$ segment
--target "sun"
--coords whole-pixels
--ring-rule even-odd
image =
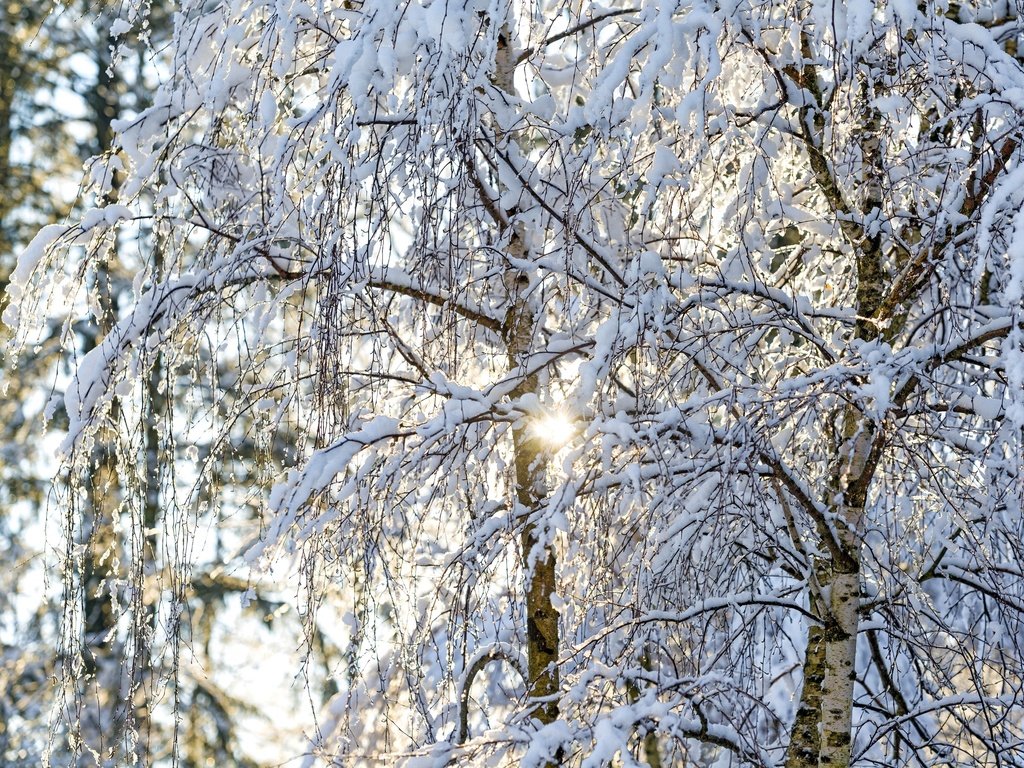
[[[543,413],[532,422],[531,429],[533,436],[551,448],[557,449],[562,447],[572,440],[578,432],[577,427],[571,415],[565,412],[556,410]]]

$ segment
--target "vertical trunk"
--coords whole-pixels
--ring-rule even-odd
[[[640,742],[640,749],[643,758],[651,768],[662,768],[662,764],[658,734],[652,729],[644,734]],[[634,680],[629,680],[627,684],[627,693],[630,703],[635,703],[640,700],[642,693],[640,685]],[[645,650],[640,660],[641,667],[648,672],[653,671],[652,659],[649,650]]]
[[[523,566],[526,575],[527,673],[530,697],[538,701],[532,715],[543,724],[552,723],[558,716],[557,698],[559,687],[558,653],[559,639],[558,615],[550,600],[556,589],[556,558],[550,546],[541,546],[532,518],[544,500],[544,478],[547,461],[544,450],[523,424],[513,429],[516,478],[516,496],[523,527],[521,535]],[[515,365],[523,359],[526,348],[521,342],[526,341],[513,330],[509,343],[510,364]],[[521,322],[532,331],[533,317],[523,301],[518,301],[511,311],[517,318],[513,320],[513,328]],[[538,391],[536,376],[530,376],[518,388],[514,395],[534,394]]]
[[[17,88],[15,73],[19,58],[15,40],[16,20],[10,10],[6,8],[0,12],[0,61],[5,62],[0,68],[0,186],[0,256],[0,276],[6,283],[8,270],[13,266],[8,260],[11,254],[13,240],[11,215],[15,206],[17,181],[12,177],[11,152],[13,135],[14,101]]]
[[[541,545],[533,518],[545,499],[545,478],[548,460],[544,446],[531,434],[524,423],[513,428],[515,463],[516,501],[522,526],[521,541],[523,564],[526,581],[527,657],[528,694],[535,702],[531,715],[544,725],[558,719],[559,670],[558,665],[559,636],[558,615],[552,604],[552,597],[556,590],[556,557],[550,546]],[[518,369],[526,362],[534,343],[536,316],[525,293],[528,277],[513,268],[506,274],[510,299],[504,332],[510,368]],[[512,47],[510,26],[506,24],[500,32],[493,79],[497,88],[514,95],[515,52]],[[508,255],[511,264],[521,264],[526,252],[524,237],[518,226],[513,226],[509,236]],[[513,397],[540,393],[537,374],[526,376],[513,393]],[[560,754],[550,765],[560,762]]]
[[[815,564],[815,575],[821,599],[812,599],[811,609],[819,618],[819,624],[809,627],[803,669],[803,685],[785,768],[847,768],[851,762],[852,724],[856,663],[856,650],[860,605],[860,539],[873,454],[872,436],[868,420],[853,406],[848,406],[845,418],[847,437],[839,447],[841,461],[836,484],[829,491],[836,503],[830,505],[836,525],[840,551],[832,557],[820,557]]]
[[[558,718],[557,696],[559,687],[558,654],[559,638],[558,615],[553,606],[551,599],[556,590],[556,558],[550,546],[541,546],[537,533],[534,517],[546,497],[545,484],[548,459],[545,448],[525,423],[519,423],[513,430],[517,515],[522,525],[521,542],[523,566],[526,582],[527,652],[527,673],[530,698],[538,701],[532,715],[545,725]],[[510,367],[514,370],[525,363],[532,347],[536,321],[527,297],[522,295],[526,277],[513,271],[510,277],[511,304],[505,320],[505,337]],[[512,397],[539,394],[538,375],[527,375],[513,392]],[[510,256],[517,261],[526,255],[522,240],[518,233],[512,233],[509,247]]]
[[[848,768],[852,754],[852,728],[860,599],[861,541],[869,487],[884,444],[873,420],[854,403],[847,403],[836,414],[840,427],[831,475],[824,500],[837,534],[837,546],[830,556],[819,556],[813,564],[819,595],[812,598],[812,608],[821,624],[810,627],[803,666],[803,687],[787,756],[786,768]],[[865,74],[862,89],[864,117],[860,133],[862,164],[859,176],[859,205],[851,204],[837,183],[823,147],[827,116],[815,66],[809,63],[815,60],[807,32],[801,34],[804,67],[792,70],[795,79],[815,100],[800,106],[803,140],[814,177],[854,254],[856,281],[856,319],[854,335],[860,342],[880,339],[888,318],[880,318],[886,278],[881,234],[860,224],[877,218],[882,206],[882,177],[879,114],[870,106],[873,95]]]
[[[829,596],[828,606],[818,606],[815,612],[821,617],[821,625],[810,626],[803,667],[803,685],[785,768],[846,768],[851,762],[852,707],[854,694],[857,628],[859,611],[860,587],[859,564],[854,562],[837,566],[832,563],[818,564],[818,580],[823,592]]]
[[[844,768],[850,765],[851,752],[852,707],[854,696],[856,648],[860,592],[859,564],[841,568],[834,567],[828,593],[830,598],[816,654],[824,660],[820,698],[821,726],[821,740],[818,763],[819,768]]]
[[[81,480],[85,493],[84,503],[80,512],[82,537],[85,543],[81,564],[81,580],[83,621],[82,656],[84,690],[80,693],[85,703],[78,727],[83,744],[103,755],[112,754],[121,730],[116,724],[115,697],[118,690],[118,660],[111,637],[117,625],[116,595],[111,592],[118,576],[117,564],[120,559],[115,522],[119,514],[122,495],[113,427],[105,427],[97,433],[89,470]],[[86,333],[82,349],[88,353],[110,330],[111,323],[104,318],[95,330]],[[109,295],[105,286],[97,284],[106,317],[114,317],[113,308],[108,309]],[[89,753],[79,754],[77,765],[90,768],[97,764]],[[116,424],[121,413],[117,401],[112,404],[109,419],[111,424]]]
[[[151,651],[157,620],[155,600],[151,599],[152,581],[158,578],[157,567],[157,528],[160,518],[161,491],[160,486],[161,471],[160,444],[156,421],[166,406],[159,387],[163,371],[162,359],[158,351],[157,359],[147,381],[144,402],[145,473],[141,490],[143,498],[141,519],[135,522],[143,528],[134,545],[140,549],[132,553],[133,580],[139,596],[132,615],[133,655],[131,662],[131,695],[128,726],[135,741],[134,753],[139,765],[149,765],[152,724],[150,704],[153,696],[153,661]]]
[[[522,535],[523,559],[528,581],[526,590],[528,674],[531,698],[539,701],[532,714],[539,721],[545,725],[559,718],[557,698],[559,688],[558,651],[559,636],[558,615],[551,602],[551,597],[555,590],[555,557],[550,548],[545,548],[542,555],[531,565],[530,556],[537,549],[538,541],[533,524],[526,522]],[[517,492],[522,505],[524,496],[521,477],[518,468],[525,463],[525,458],[532,452],[528,449],[523,451],[516,447],[517,482],[521,484]],[[530,507],[524,507],[523,515],[528,515]],[[520,446],[521,441],[513,439]]]
[[[808,638],[803,665],[803,685],[798,709],[792,731],[790,744],[787,754],[786,768],[817,768],[821,742],[821,733],[819,726],[826,664],[823,627],[819,625],[810,625],[808,632]]]
[[[844,768],[851,764],[852,720],[856,665],[856,649],[860,606],[861,537],[864,527],[869,487],[880,456],[882,441],[874,421],[853,402],[843,407],[841,437],[829,506],[832,511],[842,552],[829,563],[827,578],[818,580],[829,603],[823,612],[824,676],[822,685],[820,768]],[[860,341],[875,341],[881,337],[879,312],[884,292],[885,274],[881,233],[859,228],[846,233],[856,253],[856,296],[857,318],[855,334]],[[865,115],[861,132],[862,166],[860,175],[861,215],[864,221],[871,221],[878,216],[882,207],[880,125],[879,113],[870,104],[873,95],[865,79],[862,90]]]
[[[120,512],[123,482],[119,475],[116,451],[116,425],[120,418],[119,402],[112,403],[109,419],[111,426],[98,432],[91,471],[83,481],[87,492],[82,525],[86,545],[82,565],[83,609],[84,619],[83,660],[89,689],[84,693],[88,702],[83,719],[83,738],[87,746],[98,750],[100,754],[115,754],[117,739],[123,735],[123,727],[118,721],[116,696],[121,687],[115,681],[119,661],[114,649],[112,634],[116,628],[115,596],[108,591],[119,575],[116,570],[121,554],[114,523]],[[99,154],[108,150],[111,144],[112,106],[109,99],[113,92],[105,34],[100,36],[101,43],[92,53],[97,69],[97,83],[85,96],[94,133],[92,151]],[[83,347],[86,352],[98,345],[111,329],[117,310],[108,272],[104,267],[97,267],[94,290],[103,313],[94,331],[87,332]],[[93,759],[87,753],[80,757],[79,765],[93,766]],[[96,26],[103,27],[102,13]]]
[[[131,478],[122,476],[118,465],[117,446],[120,409],[117,400],[111,405],[110,426],[97,434],[97,450],[91,475],[84,480],[88,489],[84,526],[88,539],[83,565],[85,630],[85,665],[94,677],[87,697],[94,712],[85,744],[100,747],[100,752],[127,764],[146,765],[150,764],[151,722],[151,644],[157,616],[147,589],[155,575],[156,548],[155,531],[159,518],[159,445],[155,419],[163,403],[157,387],[162,372],[158,363],[147,382],[144,400],[143,455],[140,470],[141,507],[131,511],[133,531],[130,541],[121,541],[114,522],[120,513],[125,485]],[[120,109],[120,79],[111,71],[110,40],[105,31],[111,20],[101,12],[96,21],[100,34],[93,54],[98,80],[85,97],[94,133],[93,151],[100,155],[111,150],[113,142],[112,124]],[[96,345],[111,329],[118,301],[108,264],[97,264],[95,290],[104,313],[95,334],[86,339],[86,348]],[[128,645],[116,650],[121,641],[113,638],[117,621],[108,591],[110,580],[127,577],[133,589]],[[97,204],[111,204],[117,201],[117,184]],[[116,265],[116,252],[108,256],[109,265]]]

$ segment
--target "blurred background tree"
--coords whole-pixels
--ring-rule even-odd
[[[257,727],[286,743],[287,718],[276,726],[242,698],[232,677],[245,681],[245,655],[266,662],[265,631],[292,638],[279,646],[289,651],[302,644],[302,628],[282,596],[217,567],[230,543],[218,540],[185,571],[167,567],[177,544],[163,517],[164,506],[174,504],[176,490],[157,443],[174,439],[167,431],[185,372],[156,368],[137,399],[146,413],[132,450],[101,437],[95,441],[91,466],[82,475],[53,482],[59,438],[46,437],[46,423],[58,430],[67,424],[60,397],[76,362],[103,338],[132,294],[132,276],[142,268],[159,271],[159,250],[145,251],[136,244],[154,234],[141,228],[134,235],[101,243],[102,267],[94,272],[92,318],[67,325],[54,319],[16,361],[0,360],[0,516],[0,763],[6,766],[39,766],[46,756],[57,765],[162,764],[178,749],[177,765],[262,765],[252,754],[274,761],[276,751],[240,735]],[[161,57],[125,54],[124,41],[109,34],[121,4],[76,2],[54,5],[13,1],[0,6],[0,284],[6,307],[9,279],[19,252],[41,227],[117,199],[117,178],[102,201],[82,192],[82,168],[111,152],[114,120],[135,113],[149,102]],[[143,41],[132,36],[134,48],[153,51],[172,33],[168,5],[156,1],[149,6]],[[153,642],[159,642],[160,620],[178,623],[172,646],[162,646],[160,659],[151,658]],[[238,637],[218,629],[218,615],[225,611],[254,630]],[[215,482],[229,484],[252,475],[227,461]],[[243,499],[229,511],[238,522],[258,524]],[[180,613],[158,619],[157,607],[168,595]],[[191,413],[211,407],[190,389]],[[255,442],[242,440],[234,449],[252,456],[258,451]],[[209,501],[212,493],[210,479],[194,492]],[[67,491],[75,483],[91,490],[81,498]],[[125,590],[132,581],[150,584],[147,590]],[[286,685],[291,674],[275,675]],[[115,411],[108,436],[117,428]]]

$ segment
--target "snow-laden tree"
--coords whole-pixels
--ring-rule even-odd
[[[176,480],[197,488],[252,434],[268,459],[245,470],[257,494],[276,471],[265,524],[243,549],[250,565],[300,562],[311,624],[318,615],[346,650],[334,697],[319,714],[313,752],[344,764],[705,765],[1016,765],[1024,762],[1021,430],[1024,426],[1024,175],[1021,146],[1024,84],[1018,8],[1005,3],[617,2],[185,0],[177,18],[170,75],[147,110],[117,123],[118,204],[90,211],[72,226],[46,229],[20,259],[8,321],[28,343],[42,317],[75,304],[111,237],[143,221],[159,258],[135,278],[135,300],[67,384],[66,464],[82,469],[117,397],[126,446],[155,360],[186,404],[188,386],[224,394],[217,408],[171,410],[158,442]],[[173,595],[160,625],[172,635],[182,615]],[[187,578],[188,546],[179,535],[174,564]],[[213,437],[192,465],[181,447]],[[115,24],[120,35],[144,13]]]

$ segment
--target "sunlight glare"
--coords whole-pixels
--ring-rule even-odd
[[[577,429],[573,419],[569,414],[559,411],[552,411],[544,414],[534,421],[532,431],[535,437],[555,449],[562,447],[572,440],[577,433]]]

